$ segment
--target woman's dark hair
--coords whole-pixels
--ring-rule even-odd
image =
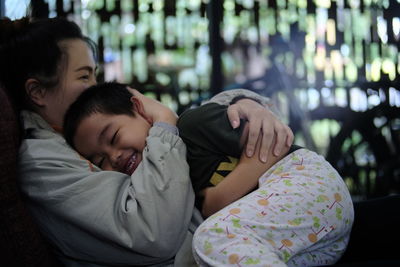
[[[127,89],[127,85],[114,82],[109,82],[92,86],[86,90],[71,104],[64,117],[63,133],[65,138],[70,145],[74,148],[74,144],[73,139],[77,129],[82,120],[95,113],[115,115],[125,115],[134,116],[132,102],[130,101],[133,94]]]
[[[26,93],[25,86],[25,82],[30,78],[34,78],[38,80],[45,89],[52,90],[60,83],[60,76],[62,69],[61,65],[65,52],[60,46],[58,42],[69,39],[80,39],[86,42],[92,50],[95,57],[97,56],[97,49],[95,43],[83,35],[81,30],[78,25],[73,22],[63,18],[50,18],[33,20],[27,17],[13,21],[7,18],[0,19],[0,86],[3,86],[13,99],[18,108],[31,108],[32,104]]]

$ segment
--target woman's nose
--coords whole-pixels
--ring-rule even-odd
[[[91,78],[90,82],[90,86],[96,85],[97,84],[97,80],[95,75],[94,74]]]

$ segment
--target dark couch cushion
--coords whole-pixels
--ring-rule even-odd
[[[400,195],[389,196],[362,201],[354,203],[355,214],[355,218],[349,244],[345,253],[339,263],[346,264],[354,263],[361,267],[365,263],[371,262],[371,264],[375,262],[379,266],[387,266],[387,264],[397,263],[397,266],[400,266],[400,257],[399,248],[400,232],[399,228],[400,224]]]
[[[40,234],[38,229],[23,202],[17,184],[17,162],[18,148],[20,141],[20,133],[16,114],[4,90],[0,86],[0,266],[58,266],[46,243]]]

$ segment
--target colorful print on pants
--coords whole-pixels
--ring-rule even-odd
[[[341,257],[347,246],[354,217],[354,212],[351,197],[345,184],[334,168],[322,157],[311,151],[304,149],[299,149],[285,157],[266,172],[259,180],[259,188],[211,216],[199,226],[195,233],[193,241],[193,254],[199,266],[313,266],[334,264]]]

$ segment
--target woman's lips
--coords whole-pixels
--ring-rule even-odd
[[[130,175],[134,172],[138,165],[139,160],[136,152],[134,152],[129,158],[126,163],[123,170],[123,173]]]

